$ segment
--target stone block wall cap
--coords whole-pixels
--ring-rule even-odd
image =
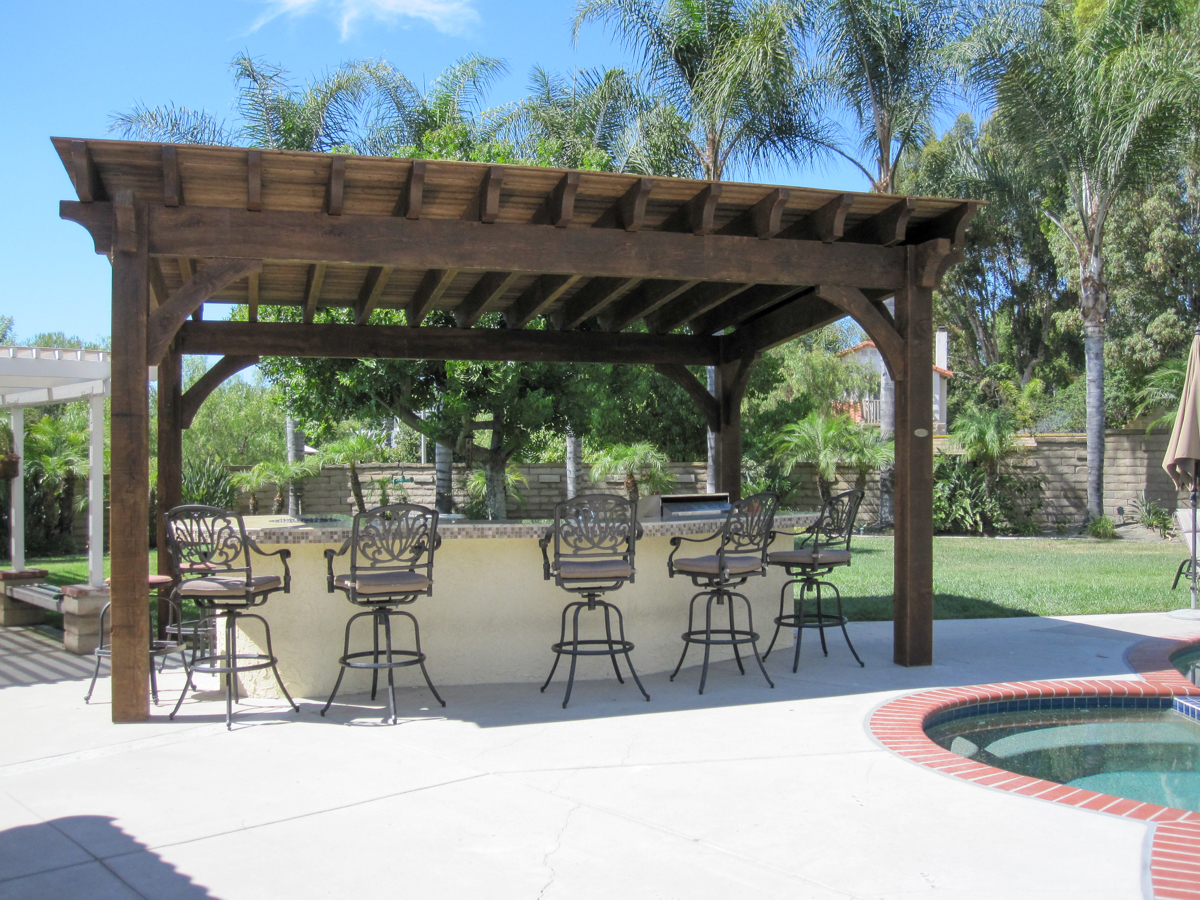
[[[44,569],[28,569],[16,570],[8,569],[6,570],[0,570],[0,581],[25,580],[32,580],[43,579],[48,576],[49,571]]]
[[[84,584],[64,586],[62,590],[67,597],[78,598],[97,596],[109,596],[109,586],[92,586]]]

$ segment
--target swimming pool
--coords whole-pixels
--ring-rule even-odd
[[[1200,703],[1183,697],[1090,697],[1038,698],[961,706],[937,713],[924,723],[927,736],[941,747],[967,759],[1021,775],[1106,794],[1178,809],[1200,811]]]

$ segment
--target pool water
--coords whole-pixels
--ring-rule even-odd
[[[976,715],[960,715],[971,710],[956,710],[953,718],[926,726],[928,736],[945,749],[984,764],[1023,775],[1121,797],[1181,809],[1200,811],[1200,722],[1169,706],[1154,708],[1138,707],[1036,708],[1036,701],[1023,710],[982,711]]]

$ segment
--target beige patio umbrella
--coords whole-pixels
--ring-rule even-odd
[[[1178,488],[1190,490],[1191,516],[1191,534],[1188,540],[1191,557],[1191,609],[1173,611],[1171,615],[1182,618],[1200,618],[1200,610],[1197,606],[1197,482],[1200,478],[1200,326],[1197,327],[1189,355],[1185,379],[1175,422],[1164,459],[1163,466]]]

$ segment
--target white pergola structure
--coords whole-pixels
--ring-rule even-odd
[[[0,407],[9,409],[15,451],[21,458],[18,474],[12,481],[10,523],[11,565],[14,570],[25,569],[24,512],[24,412],[25,408],[72,402],[88,401],[90,414],[88,501],[88,583],[92,586],[103,586],[104,409],[103,402],[110,389],[110,354],[104,351],[34,347],[0,347]]]

